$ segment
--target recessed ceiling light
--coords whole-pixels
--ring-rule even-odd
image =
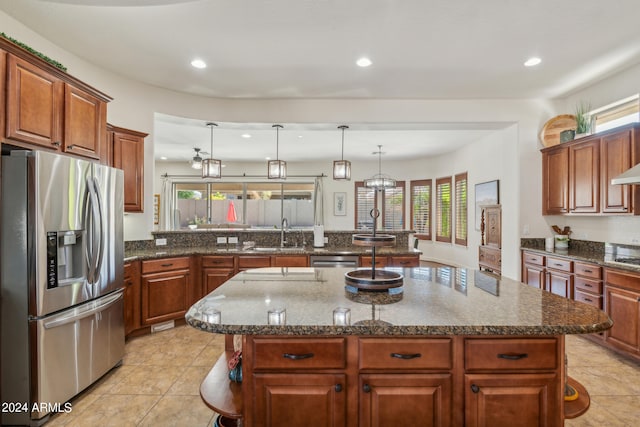
[[[271,157],[265,157],[265,160],[271,160]]]
[[[241,135],[242,138],[247,138],[245,139],[251,138],[251,135],[246,133]]]
[[[541,63],[541,59],[538,57],[530,57],[524,64],[525,66],[530,67],[535,66]]]
[[[361,67],[369,67],[371,64],[372,66],[372,62],[369,58],[365,57],[362,57],[356,61],[356,64]]]
[[[167,157],[165,156],[161,156],[160,159],[163,160],[167,160]]]
[[[303,135],[298,135],[298,138],[301,138],[299,139],[303,138]]]
[[[207,65],[206,64],[202,59],[195,59],[191,61],[191,65],[196,68],[201,69],[206,68]]]

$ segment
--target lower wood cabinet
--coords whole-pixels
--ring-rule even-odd
[[[605,293],[606,311],[613,321],[613,327],[605,332],[605,342],[615,348],[620,349],[636,357],[640,356],[640,274],[637,274],[610,269],[605,269]]]
[[[150,260],[142,262],[141,290],[141,303],[142,325],[149,325],[170,320],[183,318],[187,311],[194,302],[194,295],[190,269],[190,257],[185,257]]]
[[[125,336],[128,335],[135,330],[141,327],[141,309],[140,274],[140,262],[135,261],[124,264],[124,320]]]
[[[296,425],[361,427],[366,426],[537,426],[558,427],[563,425],[564,338],[560,336],[530,337],[472,337],[456,336],[434,337],[364,337],[351,335],[342,337],[319,337],[243,336],[243,374],[246,379],[242,389],[244,406],[243,421],[245,425],[260,426]]]
[[[392,255],[388,256],[384,255],[376,256],[376,268],[393,267],[419,267],[419,255]],[[372,267],[372,256],[360,256],[360,267]]]
[[[232,277],[235,273],[235,256],[202,256],[201,260],[202,264],[202,292],[201,296],[207,295]]]

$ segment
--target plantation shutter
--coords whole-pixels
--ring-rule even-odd
[[[405,207],[404,198],[405,181],[396,181],[396,188],[389,188],[384,190],[383,207],[383,228],[386,230],[401,230],[404,226]]]
[[[467,173],[463,173],[455,176],[455,216],[456,220],[455,231],[455,244],[467,246],[468,222],[467,193]]]
[[[426,180],[418,180],[410,182],[411,212],[411,227],[416,233],[415,237],[422,240],[431,240],[431,199],[432,179]]]
[[[364,183],[361,181],[355,183],[356,204],[355,205],[355,229],[367,228],[372,229],[373,227],[373,220],[369,212],[376,207],[376,190],[364,187]]]
[[[436,179],[436,241],[447,242],[451,242],[451,223],[452,217],[451,206],[451,185],[452,187],[451,177],[446,177]]]

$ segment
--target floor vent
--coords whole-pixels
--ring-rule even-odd
[[[151,326],[151,333],[159,332],[173,328],[174,328],[175,324],[173,320],[172,320],[157,324]]]

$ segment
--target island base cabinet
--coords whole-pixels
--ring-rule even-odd
[[[253,381],[255,394],[253,420],[248,425],[264,427],[299,426],[312,427],[346,427],[346,376],[342,374],[275,374],[254,374]]]
[[[375,374],[361,375],[360,380],[359,406],[360,410],[360,427],[394,426],[413,427],[448,427],[452,425],[452,375],[448,374]]]
[[[554,427],[563,425],[563,418],[557,416],[563,412],[561,406],[562,396],[559,392],[557,376],[552,373],[542,374],[465,374],[465,427]]]

